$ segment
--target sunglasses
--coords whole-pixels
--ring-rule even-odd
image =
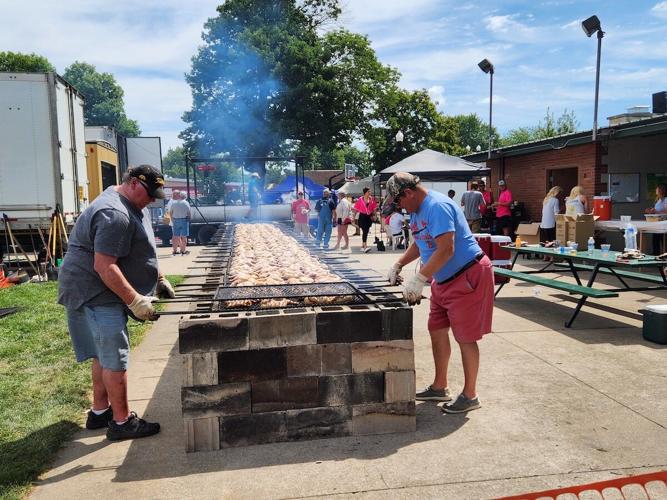
[[[148,197],[150,198],[154,198],[154,196],[150,193],[148,185],[146,184],[142,181],[138,179],[136,179],[137,182],[143,186],[145,190]]]

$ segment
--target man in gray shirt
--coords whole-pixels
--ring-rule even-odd
[[[107,427],[107,438],[111,440],[130,439],[148,436],[159,432],[160,424],[147,422],[129,410],[127,395],[127,371],[129,352],[127,321],[128,313],[138,320],[155,320],[157,316],[152,303],[157,299],[151,295],[155,292],[161,296],[174,297],[174,290],[158,269],[155,243],[149,214],[146,206],[157,198],[164,198],[162,174],[152,166],[142,165],[127,172],[121,185],[107,188],[79,217],[70,236],[68,248],[59,275],[58,302],[66,307],[69,332],[78,363],[92,358],[93,405],[88,415],[86,427],[92,429]]]
[[[190,211],[190,205],[186,200],[184,195],[175,192],[172,199],[169,204],[168,212],[170,215],[172,223],[172,235],[173,255],[176,255],[178,247],[180,247],[180,253],[184,255],[190,252],[186,250],[189,233]]]
[[[470,186],[470,190],[466,192],[462,195],[461,204],[463,208],[464,214],[472,233],[474,234],[479,233],[481,225],[482,213],[481,215],[480,207],[485,205],[484,199],[482,193],[478,191],[478,186],[477,182],[472,182]]]

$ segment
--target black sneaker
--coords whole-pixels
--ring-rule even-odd
[[[88,413],[85,428],[91,430],[109,427],[108,426],[108,423],[112,420],[113,416],[111,406],[103,413],[97,416],[91,409]]]
[[[148,422],[138,417],[136,413],[131,411],[127,421],[123,424],[118,424],[112,420],[109,423],[106,435],[110,441],[132,439],[147,437],[156,434],[160,431],[160,424]]]
[[[439,389],[435,389],[429,386],[421,392],[416,392],[416,400],[421,401],[437,401],[446,402],[452,400],[451,394],[449,388]]]

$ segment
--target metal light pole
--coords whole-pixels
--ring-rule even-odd
[[[490,87],[489,110],[489,135],[488,154],[488,158],[491,159],[492,141],[492,106],[493,84],[494,67],[492,63],[487,59],[483,59],[478,65],[483,72],[490,74]]]
[[[594,118],[592,136],[593,143],[597,138],[598,123],[597,119],[598,115],[599,85],[600,70],[601,48],[602,39],[605,33],[602,31],[599,19],[595,14],[582,22],[582,28],[587,36],[591,37],[593,33],[597,33],[597,50],[596,73],[595,93],[594,112]]]

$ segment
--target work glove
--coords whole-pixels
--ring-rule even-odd
[[[404,293],[404,298],[409,305],[413,305],[421,303],[422,293],[423,289],[428,279],[420,273],[417,273],[406,283]]]
[[[172,299],[176,297],[175,292],[170,282],[163,276],[158,279],[158,280],[155,292],[156,296],[163,299],[168,298]]]
[[[158,300],[157,297],[145,296],[137,293],[133,301],[128,306],[135,317],[141,320],[156,320],[158,317],[157,313],[152,303]]]
[[[401,284],[403,280],[403,276],[399,276],[403,266],[397,262],[390,268],[387,277],[390,285],[394,285]]]

